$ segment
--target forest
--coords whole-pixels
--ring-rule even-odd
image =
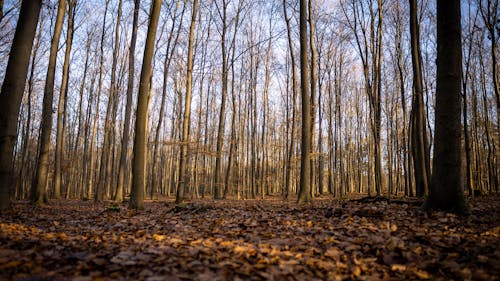
[[[498,190],[500,178],[500,0],[207,0],[0,0],[0,280],[491,280],[500,277],[500,208]]]

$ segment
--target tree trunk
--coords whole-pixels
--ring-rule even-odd
[[[66,0],[59,0],[59,5],[51,45],[47,72],[45,81],[45,85],[43,101],[41,128],[41,132],[39,138],[39,144],[40,150],[37,163],[36,175],[33,182],[31,196],[31,201],[36,204],[43,204],[46,199],[45,191],[48,179],[49,165],[49,158],[51,142],[52,124],[52,109],[54,85],[56,65],[58,47],[65,13]]]
[[[120,155],[120,159],[117,188],[114,200],[120,202],[123,200],[124,186],[127,181],[128,184],[128,177],[125,172],[127,160],[127,155],[129,139],[130,129],[132,98],[134,87],[135,52],[136,40],[137,40],[138,16],[140,5],[140,0],[134,0],[134,11],[131,40],[129,50],[128,80],[127,85],[125,115]]]
[[[286,22],[287,30],[288,46],[290,55],[292,72],[292,118],[291,122],[290,135],[290,141],[286,163],[285,188],[285,199],[288,199],[292,184],[292,164],[294,152],[295,142],[295,118],[296,108],[297,84],[298,84],[297,79],[295,57],[293,49],[292,37],[290,24],[290,20],[287,15],[286,2],[287,1],[283,0],[284,17]]]
[[[188,181],[188,177],[186,173],[186,168],[188,164],[188,153],[190,134],[190,121],[191,107],[192,89],[193,67],[194,34],[195,30],[197,11],[197,0],[194,0],[189,34],[188,49],[186,87],[186,91],[185,104],[182,128],[181,145],[178,180],[176,199],[176,203],[182,203],[184,199],[184,190],[186,189]]]
[[[217,135],[216,152],[215,177],[215,186],[213,194],[213,199],[220,199],[222,194],[221,193],[221,188],[223,183],[221,169],[222,171],[222,150],[224,137],[225,119],[225,106],[227,93],[228,83],[227,53],[226,46],[227,16],[227,4],[226,0],[223,0],[222,15],[221,49],[222,61],[222,85],[221,102],[219,116],[219,122]]]
[[[315,154],[315,129],[316,107],[316,99],[317,77],[317,51],[315,43],[315,25],[313,17],[313,13],[312,0],[308,0],[308,21],[310,33],[309,36],[309,41],[311,53],[310,85],[311,89],[310,98],[310,109],[311,113],[310,128],[311,156],[310,171],[310,189],[311,197],[314,197],[316,188],[315,187],[316,174],[315,167],[315,157],[311,157]]]
[[[62,175],[61,166],[63,161],[65,133],[63,125],[66,113],[65,108],[67,92],[68,92],[68,85],[70,65],[69,66],[73,37],[73,33],[74,13],[76,5],[76,0],[70,0],[68,7],[68,19],[66,43],[65,57],[64,58],[62,79],[58,104],[57,127],[56,143],[55,162],[54,196],[54,198],[59,199],[61,195],[61,187]]]
[[[423,97],[422,66],[422,62],[420,50],[420,38],[419,25],[417,17],[418,8],[417,4],[417,0],[410,0],[410,23],[411,47],[413,78],[413,93],[411,117],[412,123],[413,121],[411,134],[412,138],[412,153],[414,165],[414,170],[416,186],[416,196],[421,197],[428,195],[428,187],[430,176],[429,171],[427,171],[429,157],[426,153],[427,133],[426,135],[425,117]]]
[[[310,104],[308,68],[309,67],[308,52],[307,17],[307,4],[306,0],[300,0],[300,53],[301,75],[301,89],[302,111],[302,119],[301,154],[300,184],[298,198],[298,204],[309,202],[311,198],[310,193],[310,173],[311,129],[310,131],[311,123],[311,113]]]
[[[30,153],[31,151],[29,143],[31,143],[30,138],[30,134],[33,129],[32,122],[32,104],[33,88],[35,80],[35,69],[37,64],[38,56],[42,34],[44,18],[42,17],[40,20],[35,42],[32,52],[30,72],[28,82],[28,86],[27,117],[23,139],[23,146],[21,160],[21,165],[19,173],[20,178],[17,183],[18,187],[18,195],[20,195],[19,199],[26,198],[29,191],[29,185],[32,179],[33,173],[30,168],[31,166]]]
[[[460,114],[461,106],[460,102],[462,66],[460,1],[451,1],[437,0],[437,76],[435,122],[435,138],[433,170],[429,196],[426,202],[426,207],[461,213],[467,212],[467,207],[464,200],[463,191],[462,159],[461,146],[461,129]]]
[[[133,152],[132,171],[132,187],[129,207],[133,209],[142,209],[143,205],[146,179],[147,134],[148,114],[148,96],[150,80],[152,70],[151,63],[153,55],[156,33],[161,5],[162,0],[153,0],[152,5],[148,28],[141,72],[138,96],[137,101],[137,108],[135,126],[134,148]]]
[[[42,2],[41,0],[23,0],[13,41],[0,94],[0,212],[11,208],[10,199],[10,193],[11,189],[15,184],[14,160],[13,156],[14,148],[17,138],[17,122],[29,65],[29,61],[35,35]]]

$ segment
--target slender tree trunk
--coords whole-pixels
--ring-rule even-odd
[[[287,30],[288,46],[290,55],[292,72],[292,118],[291,122],[290,135],[290,141],[286,163],[285,189],[285,200],[288,199],[292,184],[292,164],[294,152],[295,142],[295,126],[296,100],[298,84],[297,80],[295,57],[293,49],[292,37],[290,24],[290,20],[287,15],[286,2],[287,1],[283,0],[284,17],[286,22]]]
[[[237,152],[235,152],[237,146],[236,139],[236,111],[237,107],[236,105],[235,82],[235,78],[234,80],[235,74],[234,67],[235,63],[234,56],[235,52],[232,52],[232,58],[231,69],[232,73],[231,92],[232,106],[231,129],[231,134],[230,147],[228,159],[228,165],[226,171],[223,198],[226,198],[227,193],[229,189],[231,173],[232,168],[234,161],[233,155]]]
[[[305,203],[311,201],[310,190],[310,169],[311,133],[310,129],[311,125],[311,111],[310,104],[308,68],[309,66],[308,54],[307,17],[307,4],[306,0],[300,0],[300,53],[301,75],[301,89],[302,111],[302,125],[301,148],[301,160],[300,181],[300,185],[298,197],[298,203]]]
[[[426,145],[427,141],[426,126],[423,97],[422,66],[422,62],[420,50],[420,39],[419,24],[417,18],[418,7],[417,4],[417,0],[410,0],[410,22],[411,44],[411,48],[413,76],[413,81],[412,118],[412,153],[414,165],[414,170],[416,185],[416,194],[419,198],[427,195],[430,176],[429,171],[427,171],[429,156],[425,154],[427,153]]]
[[[106,25],[107,13],[109,6],[110,0],[106,0],[105,4],[105,8],[102,29],[100,47],[100,54],[99,75],[98,82],[97,99],[96,108],[91,144],[90,172],[91,174],[88,185],[90,191],[93,187],[94,173],[95,165],[96,165],[93,151],[94,151],[95,140],[98,129],[99,109],[101,93],[102,93],[103,76],[104,72],[103,68],[104,64],[104,45],[105,33]],[[98,182],[94,190],[94,201],[102,201],[104,196],[103,192],[104,192],[100,182]],[[105,140],[102,149],[104,150],[107,145],[106,130],[106,126],[105,124],[104,135]],[[101,163],[106,161],[106,157],[101,157]],[[104,168],[102,164],[98,172],[100,173]],[[108,114],[106,114],[106,119],[108,119]],[[98,150],[97,148],[96,154],[98,154]]]
[[[266,194],[267,185],[265,181],[266,177],[265,173],[266,169],[266,160],[267,156],[266,137],[267,132],[266,129],[268,121],[267,117],[268,113],[268,96],[270,81],[270,62],[271,58],[272,36],[272,22],[270,17],[269,22],[269,37],[268,44],[266,52],[265,69],[265,77],[263,94],[262,117],[261,138],[261,142],[260,146],[262,150],[260,162],[260,174],[261,196],[263,200]]]
[[[188,153],[190,134],[190,123],[191,105],[192,91],[193,61],[194,37],[197,12],[197,0],[193,0],[193,4],[192,15],[189,34],[188,47],[186,86],[186,91],[185,104],[182,128],[181,147],[179,167],[178,181],[176,197],[176,203],[181,203],[184,199],[184,190],[186,189],[188,181],[188,177],[186,172],[186,168],[188,164]]]
[[[35,35],[42,2],[41,0],[23,0],[16,29],[12,43],[11,50],[8,61],[5,75],[0,94],[0,212],[11,208],[10,199],[11,188],[15,186],[14,157],[13,159],[14,148],[17,138],[17,122],[29,65],[31,51]]]
[[[131,114],[132,108],[132,98],[134,87],[135,52],[136,40],[137,40],[138,16],[140,5],[140,0],[134,0],[134,12],[132,28],[132,32],[129,50],[128,75],[126,98],[125,116],[120,154],[120,161],[118,175],[118,180],[116,192],[114,200],[120,203],[123,199],[123,196],[125,183],[128,183],[128,177],[126,173],[127,154],[128,148],[130,129]]]
[[[63,125],[66,113],[65,108],[67,92],[68,92],[68,85],[70,66],[70,60],[73,37],[74,12],[76,5],[76,0],[71,0],[68,4],[68,19],[66,43],[65,57],[64,58],[62,79],[58,104],[57,125],[56,145],[55,160],[55,168],[54,191],[54,198],[59,199],[61,196],[61,190],[62,172],[61,167],[63,160],[65,135]]]
[[[98,201],[102,201],[105,197],[107,187],[112,177],[110,161],[112,157],[111,143],[112,131],[112,117],[113,105],[116,98],[116,72],[118,56],[119,38],[119,29],[121,17],[122,0],[119,0],[118,5],[118,10],[116,19],[115,36],[112,58],[111,74],[110,87],[108,96],[104,129],[104,138],[102,147],[99,174],[95,199]]]
[[[158,156],[159,141],[160,135],[160,129],[162,125],[164,116],[165,106],[167,96],[168,82],[170,66],[175,52],[182,25],[180,23],[174,38],[175,25],[178,16],[177,11],[181,2],[182,1],[178,0],[174,9],[174,15],[172,20],[173,22],[169,34],[167,41],[166,52],[163,65],[163,70],[164,74],[163,77],[162,96],[160,104],[159,118],[157,124],[155,132],[154,144],[152,161],[152,165],[151,169],[152,173],[156,173],[156,164]],[[152,186],[151,191],[153,191],[157,184],[157,178],[155,175],[152,179]],[[186,5],[184,5],[181,13],[179,22],[183,22],[184,13]],[[151,198],[154,196],[151,194]]]
[[[314,15],[313,13],[312,0],[308,0],[308,21],[310,33],[309,36],[309,41],[311,53],[310,85],[311,89],[310,100],[310,108],[311,112],[310,129],[311,131],[310,135],[311,143],[311,155],[315,155],[315,130],[316,108],[316,99],[317,77],[317,51],[315,43],[315,25],[313,17]],[[310,171],[310,189],[311,197],[314,197],[316,188],[315,187],[316,174],[315,167],[315,157],[311,156]]]
[[[466,161],[466,187],[468,191],[469,196],[473,197],[474,184],[472,175],[471,154],[471,145],[469,129],[467,117],[468,107],[467,99],[468,83],[469,78],[470,74],[470,65],[471,59],[474,34],[474,29],[470,33],[468,40],[468,44],[467,57],[465,61],[462,79],[462,110],[463,126],[464,142]],[[470,2],[469,4],[469,14],[470,12]],[[475,19],[473,25],[475,27]]]
[[[55,75],[56,65],[58,46],[64,18],[66,2],[66,0],[59,0],[59,6],[55,23],[54,32],[51,43],[47,74],[46,74],[42,114],[41,131],[39,138],[39,144],[40,150],[37,163],[36,175],[33,182],[31,197],[31,201],[36,204],[43,204],[46,199],[45,190],[47,185],[49,168],[49,158],[51,142],[52,120],[52,109]]]
[[[161,5],[162,0],[154,0],[151,5],[151,11],[148,28],[141,72],[138,96],[137,101],[137,109],[135,125],[134,152],[132,165],[133,171],[131,198],[130,197],[129,207],[135,209],[142,209],[143,205],[146,179],[147,134],[148,112],[148,102],[149,82],[152,70],[151,63],[153,55],[156,33]]]
[[[221,49],[222,59],[222,85],[221,102],[219,116],[219,122],[217,136],[216,150],[215,177],[215,188],[213,194],[213,199],[221,199],[221,188],[223,183],[221,169],[222,171],[222,150],[224,137],[225,123],[225,106],[227,93],[228,83],[227,53],[226,41],[227,23],[227,4],[226,0],[223,0],[222,15]]]
[[[374,66],[375,77],[374,80],[376,87],[374,87],[374,116],[375,120],[374,121],[375,125],[374,130],[374,141],[375,171],[375,184],[376,194],[379,195],[381,194],[382,179],[382,167],[381,134],[381,74],[382,52],[382,23],[383,19],[382,12],[382,0],[377,0],[378,16],[377,37],[376,56],[376,60]]]

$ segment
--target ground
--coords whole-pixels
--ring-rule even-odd
[[[0,280],[190,280],[420,280],[499,280],[500,272],[500,196],[489,196],[468,201],[472,213],[466,217],[438,212],[426,213],[420,209],[420,202],[408,199],[359,201],[319,199],[309,205],[301,206],[274,198],[264,200],[224,201],[197,200],[177,207],[172,200],[147,202],[143,211],[128,210],[127,205],[98,204],[81,201],[51,201],[49,205],[36,207],[24,202],[15,202],[13,210],[0,215]]]

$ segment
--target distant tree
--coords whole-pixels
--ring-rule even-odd
[[[497,50],[498,33],[500,33],[500,0],[479,0],[479,10],[486,28],[488,32],[488,37],[491,42],[490,50],[492,67],[493,86],[494,90],[497,107],[497,118],[500,118],[500,86],[498,68],[497,61],[498,59],[496,54]],[[498,125],[500,129],[500,124],[498,124]]]
[[[435,138],[433,168],[429,196],[424,207],[460,213],[468,212],[464,199],[463,192],[463,184],[461,138],[461,89],[462,67],[461,32],[461,13],[459,0],[451,1],[437,0],[437,75],[435,121]]]
[[[132,186],[129,207],[133,209],[142,209],[144,199],[146,176],[147,135],[149,92],[149,86],[152,69],[151,63],[153,55],[155,39],[162,0],[154,0],[151,5],[151,13],[149,17],[149,22],[141,72],[137,104],[135,127],[134,147],[133,151],[132,172]]]
[[[17,138],[17,128],[20,105],[24,90],[28,69],[30,56],[32,48],[41,7],[42,0],[23,0],[9,58],[6,69],[5,77],[2,86],[0,94],[0,212],[10,208],[10,193],[11,187],[15,185],[14,159],[13,154],[14,148]],[[0,11],[3,9],[3,1],[1,1]]]

